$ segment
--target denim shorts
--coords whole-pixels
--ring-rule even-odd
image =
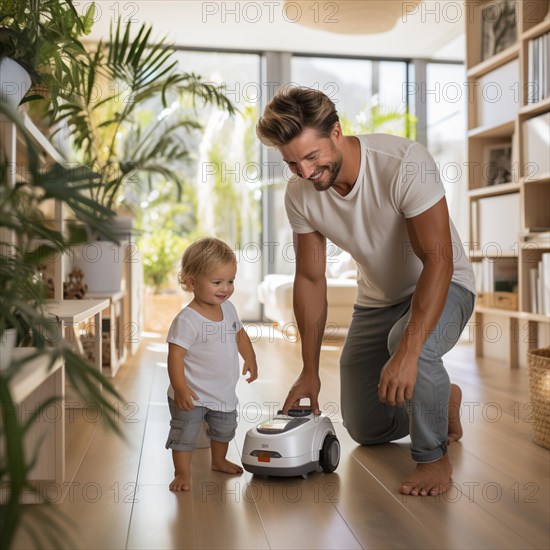
[[[169,433],[165,448],[177,451],[191,451],[195,450],[198,435],[205,420],[208,425],[207,436],[212,440],[223,442],[229,442],[234,438],[237,425],[237,411],[218,411],[199,406],[195,406],[192,410],[188,411],[178,408],[174,400],[168,397],[169,408],[171,416]]]

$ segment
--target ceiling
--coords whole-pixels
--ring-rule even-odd
[[[418,7],[414,1],[386,0],[385,4],[392,4],[390,11],[396,12],[395,4],[399,4],[397,22],[391,30],[376,34],[343,34],[339,17],[343,16],[337,1],[319,0],[313,1],[299,0],[295,2],[279,0],[235,0],[231,1],[209,0],[142,0],[130,1],[96,0],[96,20],[91,38],[104,38],[108,36],[110,20],[114,17],[127,21],[131,18],[137,29],[143,22],[151,23],[157,38],[165,35],[175,44],[188,47],[261,51],[269,50],[324,54],[337,54],[382,57],[412,57],[463,61],[464,57],[464,39],[463,32],[465,20],[463,0],[425,0]],[[370,2],[379,9],[381,2],[370,0],[356,0],[358,17],[362,16],[359,7],[368,9]],[[324,24],[322,28],[338,28],[337,32],[321,30],[300,24],[300,19],[306,24],[306,18],[309,26],[315,19]],[[372,12],[364,11],[366,17],[373,16]],[[372,26],[372,18],[365,27]]]

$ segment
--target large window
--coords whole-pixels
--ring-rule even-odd
[[[192,155],[183,168],[185,183],[184,195],[177,205],[171,205],[157,220],[159,228],[171,226],[175,232],[191,241],[199,236],[210,235],[225,240],[235,251],[238,258],[238,270],[234,294],[232,298],[243,320],[254,320],[260,318],[261,312],[255,293],[249,291],[261,282],[262,270],[260,246],[262,195],[260,179],[260,145],[255,135],[255,126],[260,112],[260,56],[253,54],[210,52],[179,50],[176,55],[182,71],[200,75],[204,81],[222,86],[226,95],[238,111],[234,116],[214,105],[191,104],[177,105],[190,113],[190,119],[199,121],[202,128],[183,134],[181,138],[189,141],[187,149]],[[182,208],[187,208],[185,223],[174,224],[171,215]]]
[[[445,188],[450,214],[464,242],[467,240],[467,188],[466,145],[464,137],[466,133],[466,93],[465,86],[466,78],[464,65],[438,63],[428,63],[426,67],[426,85],[419,87],[419,93],[423,93],[426,109],[426,124],[427,146],[438,164]]]
[[[372,62],[363,60],[303,57],[293,56],[291,63],[291,77],[293,82],[299,85],[317,89],[325,93],[335,104],[340,116],[352,117],[363,109],[373,94]]]
[[[292,83],[317,89],[328,95],[334,101],[345,130],[355,133],[384,131],[408,136],[405,114],[407,110],[407,102],[403,92],[406,81],[406,63],[398,61],[376,61],[356,59],[304,57],[294,56],[291,63],[291,71]]]

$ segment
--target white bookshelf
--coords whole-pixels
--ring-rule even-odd
[[[550,343],[550,316],[548,311],[535,306],[532,271],[550,250],[550,239],[546,239],[545,229],[550,231],[550,173],[548,145],[540,137],[550,133],[550,102],[547,96],[534,103],[530,94],[533,85],[528,81],[533,72],[533,41],[543,45],[550,30],[548,0],[535,0],[528,2],[496,0],[476,0],[470,3],[470,16],[466,23],[468,98],[468,128],[467,133],[469,172],[470,254],[476,273],[482,275],[478,285],[485,285],[479,295],[474,317],[476,353],[506,360],[511,367],[523,366],[526,350]],[[515,29],[509,29],[510,43],[501,51],[491,54],[484,45],[489,9],[493,17],[506,7],[515,8]],[[487,277],[504,265],[510,274],[506,286],[510,287],[499,295],[498,282]],[[491,324],[503,332],[501,337],[487,338],[486,327]],[[540,66],[540,77],[548,78],[548,68]],[[501,158],[508,158],[501,169],[499,163]]]

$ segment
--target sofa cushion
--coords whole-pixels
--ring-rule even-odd
[[[292,307],[292,292],[294,279],[293,275],[268,274],[257,288],[257,295],[260,302],[264,304],[270,304],[288,307]],[[327,278],[327,300],[332,303],[345,304],[349,303],[354,304],[356,299],[357,291],[357,280],[348,278]]]
[[[357,265],[355,261],[348,252],[342,251],[337,255],[327,254],[326,272],[327,278],[340,279],[344,278],[349,279],[351,278],[356,279],[357,275]]]

